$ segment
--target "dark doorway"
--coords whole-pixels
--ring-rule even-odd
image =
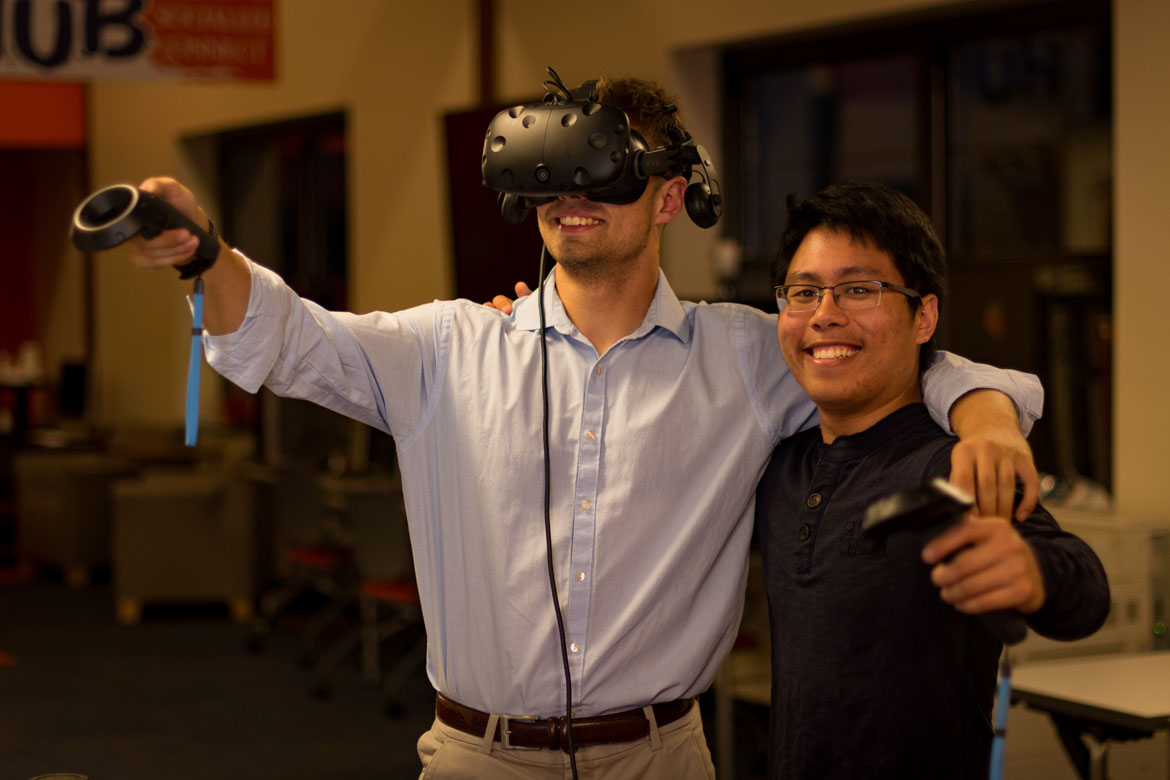
[[[221,205],[221,234],[252,259],[275,270],[299,295],[333,311],[347,308],[348,243],[346,189],[346,119],[343,111],[239,128],[184,139],[200,170],[214,176],[213,188]],[[278,398],[265,389],[255,397],[229,384],[225,389],[228,422],[255,430],[262,459],[272,462],[293,462],[321,468],[347,446],[349,422],[339,415],[306,402]]]

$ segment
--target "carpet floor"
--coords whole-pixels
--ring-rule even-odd
[[[76,773],[92,780],[218,780],[226,777],[259,780],[357,780],[418,778],[419,768],[414,744],[433,718],[433,692],[421,671],[406,684],[401,718],[386,717],[378,688],[362,680],[356,661],[342,665],[333,676],[333,695],[325,701],[310,695],[315,676],[299,664],[296,627],[278,627],[260,654],[245,652],[246,629],[230,621],[225,607],[146,608],[142,624],[130,628],[116,623],[113,596],[106,585],[75,589],[50,579],[0,578],[0,780],[23,780],[50,773]]]

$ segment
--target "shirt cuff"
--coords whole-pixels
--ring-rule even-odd
[[[264,382],[279,351],[279,344],[269,360],[264,358],[271,350],[270,342],[274,338],[279,342],[283,330],[281,326],[264,328],[256,324],[258,320],[280,315],[279,296],[276,290],[284,286],[279,277],[269,269],[255,263],[236,248],[233,253],[245,261],[251,275],[249,299],[245,315],[239,327],[231,333],[216,335],[204,334],[204,340],[207,362],[213,369],[248,392],[256,393]]]
[[[935,362],[923,376],[923,396],[932,418],[946,431],[953,434],[949,419],[950,409],[964,395],[975,390],[986,389],[998,390],[1009,396],[1015,403],[1022,433],[1027,436],[1036,420],[1040,419],[1043,403],[1043,388],[1038,378],[1033,374],[976,363],[948,352],[940,351]]]

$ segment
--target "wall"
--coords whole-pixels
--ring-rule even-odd
[[[1170,419],[1166,411],[1170,395],[1170,326],[1163,292],[1170,289],[1170,252],[1167,248],[1167,184],[1170,180],[1170,154],[1165,143],[1170,131],[1170,53],[1165,44],[1170,25],[1170,4],[1163,0],[1114,0],[1115,123],[1114,268],[1115,353],[1114,372],[1114,484],[1119,509],[1133,513],[1170,515],[1170,494],[1165,487],[1170,467]]]
[[[344,14],[314,0],[286,0],[281,5],[279,80],[274,85],[190,86],[131,84],[97,84],[92,91],[93,182],[101,184],[159,173],[176,173],[206,198],[197,172],[181,157],[178,136],[340,107],[350,110],[352,237],[350,297],[354,309],[396,308],[450,294],[441,114],[473,103],[479,75],[473,72],[476,2],[403,5],[376,0],[347,0]],[[1116,124],[1116,248],[1115,481],[1119,505],[1124,511],[1170,514],[1170,497],[1155,487],[1169,465],[1170,419],[1161,413],[1169,376],[1166,320],[1158,315],[1155,297],[1168,286],[1170,271],[1160,230],[1166,211],[1160,185],[1170,179],[1170,158],[1162,147],[1170,125],[1170,53],[1161,41],[1170,26],[1170,8],[1164,0],[1115,0]],[[711,148],[719,148],[718,82],[711,45],[953,3],[940,0],[825,0],[819,3],[779,3],[772,0],[737,0],[682,6],[661,0],[596,0],[586,8],[525,0],[497,0],[500,97],[515,101],[538,96],[547,64],[572,83],[602,73],[640,75],[667,83],[678,92],[693,135]],[[173,278],[131,270],[125,263],[106,262],[99,271],[98,304],[101,419],[180,420],[187,313]],[[663,264],[683,297],[712,296],[710,260],[717,231],[703,231],[681,219],[667,233]],[[214,411],[214,393],[204,403]]]
[[[215,216],[210,183],[183,153],[181,137],[333,110],[348,110],[351,261],[349,298],[355,310],[396,309],[446,294],[450,286],[441,112],[468,107],[475,99],[471,5],[453,3],[410,4],[409,24],[403,23],[402,5],[381,0],[346,0],[343,6],[311,0],[286,0],[278,8],[278,77],[275,82],[254,84],[98,83],[91,90],[92,183],[97,187],[121,181],[136,182],[150,175],[173,175],[188,185]],[[98,418],[103,424],[128,421],[157,424],[181,423],[190,319],[174,274],[137,270],[118,256],[101,257],[96,275]],[[210,417],[218,412],[216,382],[204,382],[203,413]]]

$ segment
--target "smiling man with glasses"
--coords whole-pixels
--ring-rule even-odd
[[[779,342],[790,371],[817,406],[821,426],[783,441],[776,450],[757,492],[756,528],[763,559],[772,635],[772,699],[768,756],[770,778],[899,778],[987,778],[992,737],[990,714],[1001,643],[976,616],[991,611],[1017,609],[1035,631],[1060,640],[1082,637],[1098,629],[1108,612],[1110,591],[1095,554],[1039,507],[1024,521],[972,514],[924,546],[923,536],[903,532],[880,542],[862,535],[861,523],[868,505],[890,493],[917,488],[936,477],[949,477],[953,440],[929,417],[922,403],[921,371],[935,359],[934,334],[946,285],[943,249],[926,215],[907,197],[880,185],[850,183],[834,186],[800,203],[791,203],[775,269]]]

